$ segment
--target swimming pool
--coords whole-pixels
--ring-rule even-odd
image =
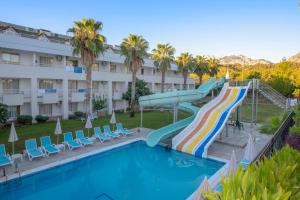
[[[146,145],[144,141],[138,141],[104,152],[49,169],[17,179],[9,181],[0,185],[0,194],[1,200],[14,199],[38,200],[69,199],[103,199],[126,200],[168,199],[179,200],[187,198],[198,186],[204,176],[211,176],[225,164],[211,160],[196,158],[190,155],[160,147],[151,148]]]

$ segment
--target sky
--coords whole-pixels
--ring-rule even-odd
[[[81,1],[71,0],[50,0],[46,1],[28,0],[24,1],[12,0],[1,1],[0,21],[7,22],[30,27],[47,29],[57,33],[66,34],[67,29],[71,27],[73,22],[85,18],[93,18],[103,23],[103,34],[107,39],[107,43],[118,46],[129,33],[141,35],[150,43],[149,53],[159,43],[169,43],[176,48],[176,56],[185,51],[197,55],[208,55],[218,57],[228,55],[245,55],[255,59],[262,58],[275,62],[279,61],[284,57],[288,58],[300,51],[300,9],[299,0],[87,0]]]

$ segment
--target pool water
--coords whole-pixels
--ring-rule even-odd
[[[92,199],[136,200],[158,199],[167,200],[165,199],[179,200],[187,198],[199,185],[204,176],[211,176],[225,164],[223,163],[205,159],[201,159],[182,153],[160,147],[150,148],[142,141],[138,141],[127,145],[62,165],[14,180],[12,180],[0,185],[0,199],[5,200],[9,199],[13,200],[26,199],[26,200],[81,199],[87,200]]]

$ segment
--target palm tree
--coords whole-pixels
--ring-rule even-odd
[[[199,81],[200,86],[202,83],[203,75],[207,73],[208,73],[208,61],[206,57],[204,56],[197,55],[194,60],[195,64],[194,69],[194,73],[196,73],[198,77]]]
[[[70,41],[73,48],[73,55],[81,55],[81,62],[86,68],[86,93],[87,109],[86,107],[87,114],[91,112],[91,108],[92,104],[91,101],[92,79],[92,67],[95,62],[97,56],[104,51],[104,43],[106,42],[106,38],[98,32],[102,31],[103,26],[101,22],[93,19],[83,19],[80,21],[75,21],[72,28],[67,31],[73,35]]]
[[[215,58],[210,58],[210,60],[209,58],[207,62],[208,64],[208,72],[207,72],[210,77],[212,77],[216,76],[219,70],[219,68],[221,65],[219,62],[219,60]]]
[[[187,80],[189,72],[191,69],[194,63],[193,64],[193,59],[192,55],[187,52],[186,53],[182,53],[176,58],[176,62],[178,66],[179,70],[182,74],[184,79],[184,83],[183,88],[186,89],[187,89]]]
[[[130,117],[134,117],[135,98],[136,88],[135,89],[136,83],[136,74],[139,69],[144,63],[144,58],[147,54],[147,50],[149,46],[148,42],[141,36],[131,34],[126,38],[124,38],[120,46],[121,46],[121,53],[125,58],[124,62],[127,67],[131,70],[132,74],[131,92],[130,111]]]
[[[151,56],[154,61],[154,65],[160,70],[162,74],[161,85],[161,92],[164,92],[165,76],[166,71],[171,68],[171,63],[174,62],[175,58],[174,59],[174,54],[176,50],[168,43],[166,44],[158,44],[156,48],[152,50],[152,56]]]

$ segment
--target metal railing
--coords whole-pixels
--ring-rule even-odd
[[[266,157],[269,158],[272,156],[275,151],[281,149],[286,143],[286,139],[288,135],[289,131],[289,128],[295,124],[294,119],[293,121],[294,112],[289,112],[287,116],[285,117],[280,126],[275,133],[271,140],[260,152],[254,160],[253,162],[257,162],[261,160]]]

